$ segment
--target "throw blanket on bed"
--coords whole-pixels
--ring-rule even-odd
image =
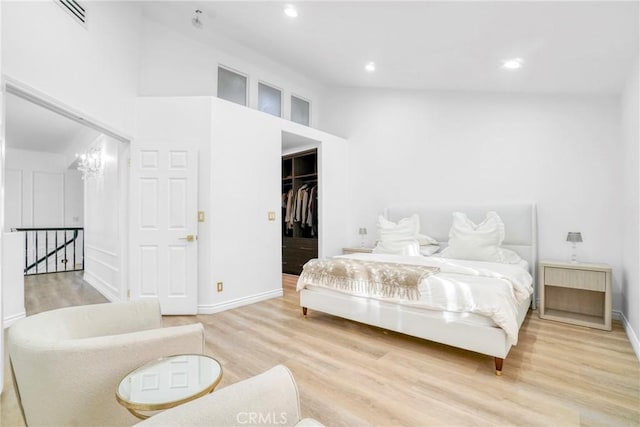
[[[299,280],[303,282],[323,287],[331,288],[352,294],[388,298],[397,298],[405,300],[417,300],[421,297],[418,286],[423,279],[439,271],[440,268],[415,265],[367,261],[341,258],[342,259],[312,259],[305,264]]]

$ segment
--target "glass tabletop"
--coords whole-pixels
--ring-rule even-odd
[[[192,354],[170,356],[152,361],[133,371],[123,378],[116,391],[116,398],[121,404],[129,409],[145,410],[150,411],[165,409],[176,406],[187,401],[200,397],[212,391],[222,378],[222,370],[219,362],[209,356]]]

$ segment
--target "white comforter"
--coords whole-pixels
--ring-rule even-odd
[[[475,261],[458,260],[438,257],[421,257],[380,254],[367,254],[357,253],[340,257],[374,261],[423,265],[440,268],[440,272],[425,279],[419,286],[421,297],[416,301],[400,301],[404,305],[418,306],[434,310],[475,313],[491,318],[499,327],[503,329],[512,345],[517,344],[519,326],[518,321],[518,308],[533,292],[532,277],[526,270],[517,265]],[[323,286],[320,284],[299,282],[297,286],[298,291],[309,285]],[[397,301],[393,299],[384,300]]]

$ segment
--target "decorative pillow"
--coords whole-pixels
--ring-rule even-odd
[[[380,241],[385,242],[389,241],[410,240],[416,240],[419,232],[419,216],[415,214],[407,218],[402,219],[396,223],[388,220],[381,215],[378,218],[377,226],[380,238]]]
[[[417,234],[416,238],[421,246],[432,245],[439,245],[439,242],[435,239],[427,235],[421,234]]]
[[[440,250],[440,246],[438,245],[421,245],[420,248],[420,254],[424,256],[430,256],[436,253]]]
[[[388,220],[381,215],[378,218],[377,226],[380,238],[376,246],[373,251],[375,253],[387,253],[400,255],[419,256],[421,253],[421,245],[439,244],[436,240],[428,236],[419,233],[420,225],[419,217],[416,213],[409,217],[401,219],[397,223]]]
[[[372,251],[374,253],[380,253],[400,255],[411,256],[420,256],[420,246],[418,240],[399,240],[395,241],[379,241]]]
[[[514,264],[518,264],[522,262],[523,261],[521,257],[515,252],[511,250],[503,248],[500,248],[499,251],[502,263]]]
[[[487,261],[498,262],[502,262],[503,256],[500,246],[502,244],[505,235],[503,222],[496,212],[491,211],[487,213],[484,221],[476,225],[464,213],[458,212],[453,212],[453,222],[449,234],[449,246],[440,253],[442,257],[461,259]]]

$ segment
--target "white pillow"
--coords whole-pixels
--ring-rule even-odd
[[[421,245],[420,248],[420,254],[424,256],[430,256],[436,253],[440,250],[440,246],[438,245]]]
[[[427,235],[421,234],[417,234],[416,238],[421,246],[432,245],[439,245],[439,242],[435,239]]]
[[[521,257],[515,252],[511,250],[504,248],[500,248],[499,251],[502,263],[515,264],[519,264],[523,261]]]
[[[449,246],[442,251],[441,256],[449,258],[486,261],[498,262],[502,262],[503,256],[500,246],[504,239],[505,234],[503,222],[496,212],[491,211],[487,213],[484,221],[476,225],[464,213],[458,212],[453,212],[453,222],[449,234]]]
[[[420,227],[419,215],[414,214],[409,217],[401,219],[397,223],[388,220],[381,215],[378,218],[377,226],[380,239],[373,251],[375,253],[384,253],[413,256],[419,256],[421,253],[421,245],[439,244],[436,240],[428,236],[419,233]]]
[[[409,256],[420,256],[420,246],[418,240],[398,240],[394,241],[379,241],[372,251],[374,253],[380,253],[400,255]]]
[[[402,219],[396,223],[388,220],[379,214],[377,226],[381,242],[408,240],[415,240],[419,232],[419,218],[417,214],[415,214],[407,218]]]

